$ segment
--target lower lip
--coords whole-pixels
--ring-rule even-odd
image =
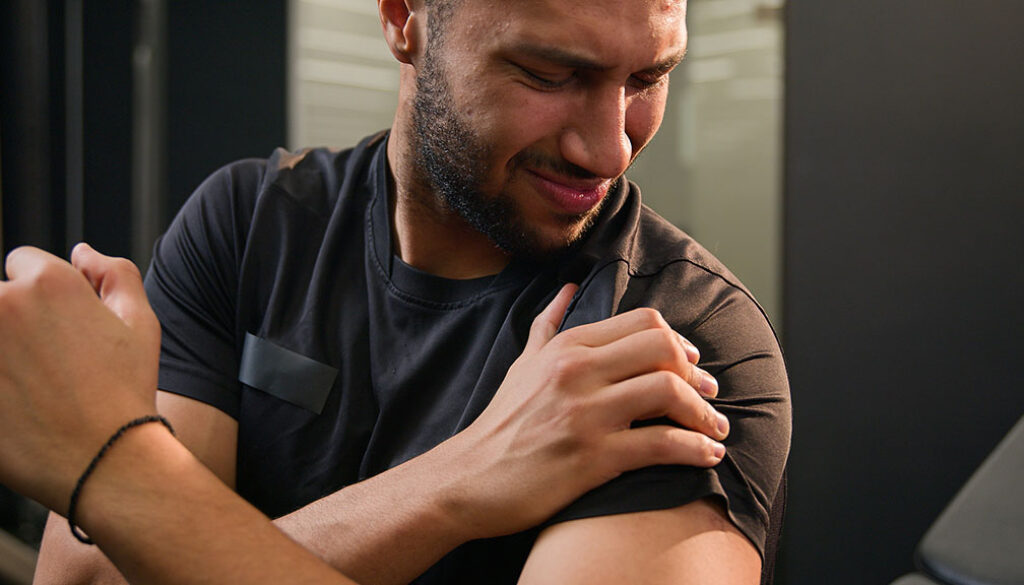
[[[587,189],[574,188],[545,178],[534,173],[530,173],[539,191],[563,213],[574,215],[580,215],[590,211],[600,202],[607,192],[607,181],[596,187]]]

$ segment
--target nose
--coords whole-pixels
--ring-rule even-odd
[[[615,178],[624,173],[632,158],[632,144],[626,132],[626,112],[628,104],[624,88],[615,86],[593,91],[573,114],[571,123],[564,130],[560,138],[561,153],[565,160],[585,169],[597,176],[605,178]]]

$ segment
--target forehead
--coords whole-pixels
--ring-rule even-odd
[[[463,0],[457,3],[446,33],[447,38],[484,51],[499,49],[519,43],[536,43],[569,50],[609,65],[640,68],[686,50],[685,0],[510,0],[497,2],[489,0]]]

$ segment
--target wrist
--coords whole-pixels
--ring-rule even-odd
[[[131,420],[123,425],[115,432],[108,439],[91,460],[77,481],[71,493],[67,515],[69,526],[73,536],[84,544],[95,544],[81,530],[76,524],[76,517],[77,507],[82,489],[104,457],[125,434],[140,426],[155,423],[160,423],[173,435],[173,428],[167,419],[159,415],[145,415]]]
[[[478,494],[485,482],[476,471],[479,467],[479,455],[472,439],[470,430],[465,430],[437,446],[422,457],[420,462],[428,467],[429,476],[434,478],[430,484],[432,488],[426,496],[431,508],[441,517],[446,526],[459,540],[459,544],[478,539],[499,536],[502,531],[491,526],[485,498]]]
[[[88,536],[103,531],[116,524],[118,515],[128,513],[133,502],[159,497],[159,489],[167,485],[168,478],[174,476],[185,466],[194,462],[192,455],[171,433],[169,429],[160,424],[143,424],[126,431],[97,463],[94,470],[82,486],[78,498],[75,521]]]

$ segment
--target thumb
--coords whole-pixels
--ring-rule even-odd
[[[71,257],[72,265],[86,277],[105,305],[131,328],[150,336],[155,331],[159,336],[159,326],[147,300],[138,268],[130,261],[124,258],[109,257],[99,253],[85,243],[80,243],[73,249]]]
[[[574,295],[579,287],[574,283],[564,285],[547,307],[535,318],[531,326],[529,337],[523,353],[536,351],[545,345],[556,335],[560,323]]]

